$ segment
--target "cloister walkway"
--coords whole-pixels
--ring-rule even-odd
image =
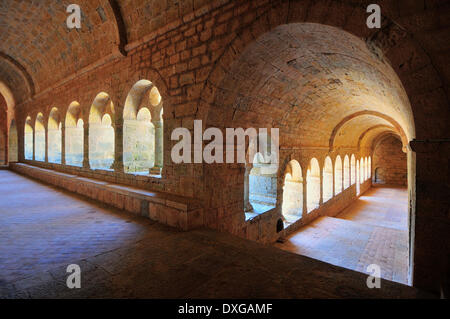
[[[140,217],[109,208],[23,177],[7,170],[0,170],[0,297],[5,298],[227,298],[330,298],[347,297],[408,298],[425,297],[429,295],[411,287],[383,280],[381,289],[368,289],[366,285],[367,275],[318,261],[313,259],[210,230],[203,229],[187,232],[181,232]],[[66,285],[68,264],[78,264],[81,269],[81,289],[69,289]]]
[[[402,283],[408,285],[408,197],[406,188],[384,187],[372,187],[357,200],[335,217],[321,217],[289,236],[284,243],[276,243],[275,246],[285,250],[326,262],[331,264],[366,273],[367,267],[372,264],[380,265],[382,278]]]

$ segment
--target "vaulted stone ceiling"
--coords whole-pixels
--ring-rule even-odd
[[[225,128],[230,122],[233,127],[279,127],[283,129],[281,146],[314,147],[325,147],[334,145],[338,147],[356,147],[361,134],[373,127],[384,128],[384,131],[394,131],[403,138],[404,144],[415,135],[411,107],[402,84],[388,62],[381,59],[371,51],[367,43],[348,33],[333,27],[309,23],[283,25],[261,36],[247,47],[241,57],[231,65],[217,95],[215,103],[217,107],[216,115],[212,114],[210,124]]]
[[[0,76],[13,89],[17,100],[24,100],[25,86],[34,87],[35,93],[42,91],[82,68],[110,54],[117,43],[116,22],[109,2],[105,0],[97,1],[77,1],[82,8],[82,28],[69,30],[66,25],[67,16],[66,9],[72,1],[56,1],[52,0],[32,1],[25,1],[5,0],[0,2]],[[11,70],[12,65],[16,65],[16,71]],[[11,61],[8,69],[6,60]],[[28,97],[32,94],[28,91]],[[4,75],[9,73],[9,77]]]
[[[119,51],[124,54],[124,46],[140,39],[149,33],[200,7],[209,1],[203,0],[198,1],[158,0],[143,1],[135,0],[81,0],[76,2],[82,9],[82,28],[69,30],[66,26],[67,13],[65,8],[74,1],[62,0],[45,0],[33,1],[1,0],[0,5],[0,80],[5,82],[13,91],[17,102],[19,103],[49,88],[86,67],[99,61],[117,56]]]

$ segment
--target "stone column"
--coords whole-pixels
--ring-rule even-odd
[[[162,170],[163,164],[163,151],[164,153],[163,144],[163,121],[159,119],[152,121],[155,129],[155,162],[154,166],[150,169],[149,173],[153,175],[160,175]]]
[[[302,218],[306,216],[307,214],[307,187],[308,187],[307,183],[306,172],[305,174],[303,169],[302,171],[302,175],[304,172],[303,181],[303,203]]]
[[[65,139],[66,133],[65,123],[63,120],[61,123],[61,165],[66,165],[66,157],[65,159],[66,151],[66,137]]]
[[[245,212],[249,212],[253,211],[253,208],[249,200],[249,178],[251,167],[247,167],[245,168],[244,179],[244,210]]]
[[[323,204],[323,191],[324,187],[323,186],[323,168],[319,169],[319,174],[320,193],[319,206]]]
[[[35,160],[36,146],[36,137],[35,139],[36,131],[34,126],[33,131],[32,137],[33,141],[33,151],[32,160],[35,161],[36,159]],[[24,147],[25,145],[25,135],[24,137]]]
[[[111,168],[116,172],[124,173],[123,154],[123,123],[119,123],[121,124],[116,124],[114,128],[115,136],[115,148],[114,161]]]
[[[45,162],[48,163],[48,147],[49,149],[48,140],[48,126],[46,127],[44,133],[45,131]]]
[[[90,169],[89,150],[89,123],[87,120],[84,124],[83,129],[83,161],[82,165],[84,169]]]

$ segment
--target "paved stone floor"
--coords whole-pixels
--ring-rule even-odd
[[[366,285],[366,275],[271,247],[248,241],[226,234],[204,229],[188,232],[180,232],[145,219],[108,208],[4,170],[0,170],[0,297],[5,298],[364,298],[368,297],[403,298],[430,297],[430,295],[407,286],[383,280],[380,289],[368,289]],[[81,268],[81,289],[69,289],[66,285],[66,269],[69,264],[78,264]]]
[[[379,265],[381,269],[381,277],[393,281],[408,284],[408,201],[407,190],[403,188],[387,187],[374,187],[369,190],[355,202],[334,218],[330,217],[321,217],[288,237],[286,242],[274,244],[279,248],[326,262],[339,266],[365,273],[368,265],[373,264]]]

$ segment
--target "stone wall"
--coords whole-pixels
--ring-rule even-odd
[[[379,184],[389,184],[407,186],[407,154],[402,151],[402,143],[395,137],[391,136],[382,140],[375,148],[373,156],[372,181]]]

